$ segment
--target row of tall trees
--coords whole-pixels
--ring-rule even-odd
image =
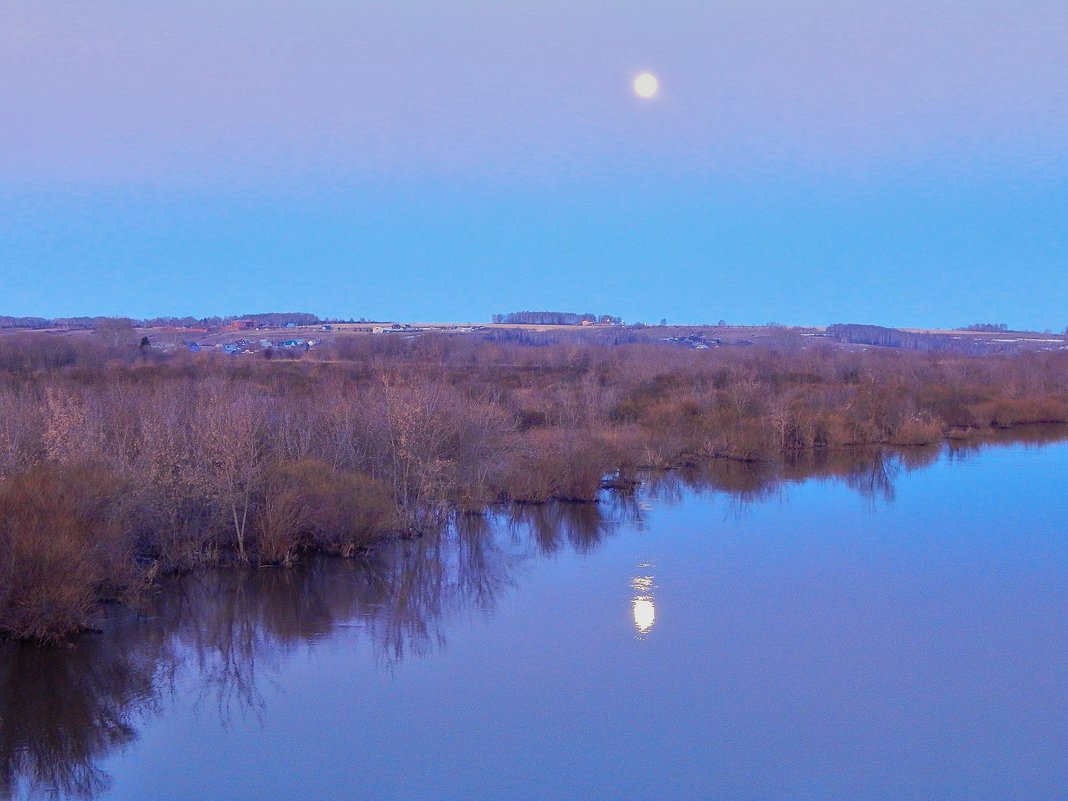
[[[976,332],[999,333],[1003,333],[1009,331],[1007,323],[977,323],[965,326],[963,330]]]
[[[584,322],[611,325],[622,325],[622,318],[606,314],[597,315],[589,312],[583,313],[542,311],[522,311],[503,314],[494,314],[491,321],[496,324],[537,325],[580,325]]]

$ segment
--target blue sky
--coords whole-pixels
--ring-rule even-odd
[[[0,314],[217,314],[276,309],[307,310],[330,316],[483,321],[493,312],[537,308],[606,312],[636,320],[825,323],[841,320],[938,327],[985,321],[1060,331],[1068,322],[1068,10],[1062,2],[784,2],[513,2],[256,2],[153,4],[107,0],[89,5],[17,1],[0,8],[0,185]],[[634,98],[629,82],[643,69],[659,75],[663,92],[651,102]]]

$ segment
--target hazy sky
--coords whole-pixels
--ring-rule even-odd
[[[816,0],[505,2],[384,0],[380,2],[8,1],[0,5],[0,314],[207,314],[286,309],[355,317],[486,320],[492,312],[541,308],[614,313],[635,320],[819,323],[858,321],[902,325],[950,325],[986,321],[1060,330],[1068,323],[1068,7],[1064,1]],[[651,102],[636,99],[629,84],[644,69],[658,74],[663,92]]]

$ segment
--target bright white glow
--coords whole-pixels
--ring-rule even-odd
[[[656,76],[650,73],[642,73],[635,78],[633,85],[634,90],[637,95],[644,99],[650,99],[659,93],[659,82]]]
[[[635,626],[639,633],[644,634],[650,631],[655,621],[655,609],[653,601],[650,599],[638,598],[633,601],[633,616]]]
[[[640,575],[632,578],[630,584],[635,593],[632,603],[632,610],[635,627],[640,639],[644,637],[652,628],[655,622],[654,591],[656,587],[653,575]],[[643,570],[654,567],[650,562],[641,562],[638,568]]]

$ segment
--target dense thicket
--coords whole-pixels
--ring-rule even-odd
[[[150,567],[180,569],[225,558],[284,564],[306,549],[351,556],[382,535],[436,525],[458,511],[477,511],[494,502],[592,501],[605,483],[627,488],[638,469],[696,464],[710,457],[767,460],[788,452],[880,443],[915,445],[1021,423],[1068,421],[1068,353],[1036,353],[978,358],[899,351],[852,352],[782,339],[775,345],[693,351],[664,345],[548,344],[538,348],[443,334],[405,339],[352,335],[326,344],[297,361],[192,354],[147,358],[134,348],[46,335],[8,335],[0,340],[0,631],[38,638],[60,636],[86,623],[96,599],[124,596]]]

